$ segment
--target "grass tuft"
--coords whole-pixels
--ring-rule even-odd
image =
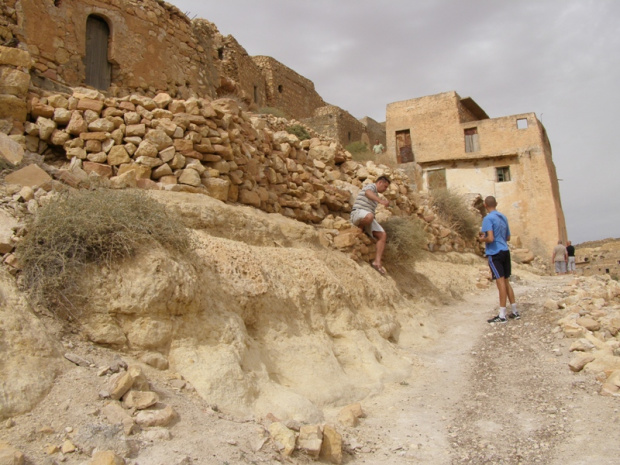
[[[35,302],[42,304],[55,311],[62,310],[74,315],[79,302],[86,297],[80,293],[80,276],[87,265],[109,266],[112,262],[133,256],[142,248],[158,243],[164,247],[179,252],[189,251],[191,243],[190,235],[181,222],[170,215],[161,204],[139,191],[101,189],[90,191],[72,191],[62,194],[55,200],[41,206],[27,226],[27,233],[17,248],[18,258],[23,269],[23,285],[30,293]]]
[[[439,215],[449,226],[453,230],[466,240],[470,240],[475,238],[479,229],[480,221],[470,209],[465,198],[448,189],[438,189],[431,192],[431,197],[432,205],[436,208]]]
[[[382,224],[387,234],[388,238],[385,251],[385,259],[388,263],[403,264],[412,262],[421,255],[422,251],[427,250],[428,239],[422,221],[415,217],[391,217]]]

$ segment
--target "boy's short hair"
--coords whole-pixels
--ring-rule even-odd
[[[378,182],[382,180],[386,181],[389,184],[387,185],[391,184],[391,181],[387,176],[383,175],[378,178],[377,178],[376,182]]]

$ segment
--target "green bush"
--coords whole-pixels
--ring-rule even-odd
[[[286,128],[287,133],[293,134],[298,137],[299,140],[306,140],[311,138],[310,134],[308,132],[304,126],[298,124],[290,126]]]
[[[420,254],[427,249],[428,240],[422,221],[415,217],[392,217],[382,224],[387,234],[387,242],[385,252],[385,261],[389,263],[401,264],[411,262],[420,256]]]
[[[288,116],[280,109],[273,107],[264,107],[259,109],[259,113],[262,114],[269,114],[278,117],[288,119]]]
[[[471,211],[464,198],[458,194],[448,189],[439,189],[431,191],[431,197],[432,205],[436,208],[439,215],[448,225],[452,229],[465,239],[470,240],[475,238],[480,226],[480,219]]]
[[[86,297],[80,293],[80,276],[88,265],[108,266],[114,261],[133,256],[143,247],[148,247],[156,243],[175,251],[184,252],[190,249],[191,243],[190,235],[179,220],[171,216],[161,204],[139,191],[117,190],[73,191],[63,194],[57,199],[41,206],[27,226],[27,233],[17,248],[18,258],[23,269],[23,285],[31,294],[35,301],[55,310],[63,309],[72,314],[81,298]]]

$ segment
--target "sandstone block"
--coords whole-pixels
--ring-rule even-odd
[[[323,435],[320,426],[316,425],[302,425],[299,430],[299,437],[297,441],[297,448],[308,455],[313,458],[318,458],[321,450],[322,440]]]
[[[4,68],[6,69],[0,69],[0,94],[6,94],[15,96],[21,98],[25,98],[27,94],[30,83],[30,75],[20,70]]]
[[[202,179],[202,184],[206,187],[208,192],[210,196],[219,200],[226,202],[228,198],[230,186],[230,181],[220,178],[209,178],[211,177]]]
[[[338,419],[343,425],[353,427],[357,426],[359,418],[366,417],[363,411],[360,403],[355,403],[342,408],[338,415]]]
[[[320,454],[320,458],[331,463],[338,464],[342,464],[342,436],[332,427],[326,424],[323,429],[323,441]]]
[[[111,149],[108,155],[107,164],[114,166],[126,163],[130,163],[131,160],[124,146],[118,146],[114,145]]]
[[[104,105],[103,101],[90,98],[81,98],[77,104],[77,110],[85,111],[86,110],[91,110],[99,114],[102,110]]]
[[[178,180],[179,184],[184,184],[196,187],[201,185],[201,179],[199,174],[196,170],[190,169],[185,169],[181,171]]]
[[[127,372],[121,374],[112,378],[110,382],[111,382],[110,397],[115,400],[119,400],[132,386],[134,381],[133,377]]]
[[[577,319],[576,323],[590,331],[598,331],[601,327],[600,323],[597,321],[591,318],[587,317],[582,317]]]
[[[154,405],[159,401],[159,397],[155,392],[149,391],[138,391],[130,390],[123,398],[123,406],[128,409],[135,408],[139,410],[142,410]]]
[[[8,65],[17,67],[21,67],[25,68],[30,69],[32,64],[32,60],[29,52],[17,48],[11,47],[0,46],[0,65]]]
[[[591,354],[580,354],[572,359],[569,363],[569,368],[574,372],[578,372],[582,370],[587,364],[595,360],[595,357]]]
[[[98,451],[94,453],[92,459],[88,463],[88,465],[125,465],[125,460],[117,455],[111,450],[104,451]]]
[[[38,187],[48,182],[52,179],[45,171],[35,164],[31,164],[6,176],[5,180],[7,184],[16,184],[21,186]]]
[[[176,412],[170,406],[166,406],[162,409],[156,410],[143,410],[139,411],[135,418],[138,425],[145,427],[162,426],[166,426],[172,422],[176,417]]]
[[[295,449],[296,441],[295,433],[280,422],[274,422],[269,425],[268,431],[269,430],[270,435],[278,447],[282,452],[286,456],[290,456]]]
[[[169,363],[165,356],[161,354],[156,352],[151,352],[153,353],[148,353],[142,356],[141,360],[148,365],[160,370],[165,370],[169,368]]]
[[[0,94],[0,119],[12,119],[18,121],[26,121],[28,112],[27,105],[23,98],[17,97],[13,95],[4,94]]]
[[[23,159],[24,151],[21,145],[13,140],[5,134],[0,132],[0,157],[10,163],[11,165],[16,166],[20,164]]]

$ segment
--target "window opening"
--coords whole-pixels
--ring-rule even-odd
[[[351,132],[348,132],[348,141],[351,142],[352,136],[351,137]]]
[[[258,103],[258,86],[254,86],[254,102],[257,103]]]
[[[99,17],[95,16],[89,16],[87,20],[86,35],[86,55],[85,60],[86,70],[85,83],[100,90],[107,90],[111,82],[111,65],[108,60],[108,46],[110,35],[110,30],[106,21]]]
[[[283,87],[282,85],[278,85],[278,92],[281,93],[283,92]]]
[[[465,152],[475,152],[480,150],[479,137],[477,132],[477,128],[470,128],[464,130],[465,140]]]
[[[223,60],[224,56],[224,49],[225,48],[221,47],[217,49],[218,57],[219,60]]]
[[[527,129],[528,127],[528,123],[527,119],[523,118],[519,118],[521,119],[517,119],[517,128],[520,129]]]
[[[511,181],[510,172],[510,168],[508,167],[497,167],[496,170],[496,182],[507,182]]]

